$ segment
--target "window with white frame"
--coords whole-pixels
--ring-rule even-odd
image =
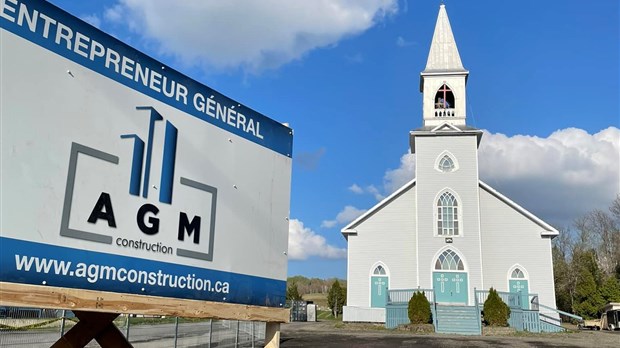
[[[447,249],[439,255],[436,261],[435,266],[435,270],[449,270],[453,271],[460,270],[464,270],[464,265],[462,260],[457,253],[450,249]]]
[[[448,155],[444,155],[439,162],[438,167],[439,170],[443,172],[451,172],[455,170],[455,166],[454,162],[450,156]]]
[[[373,275],[386,275],[386,272],[382,265],[380,265],[376,267],[373,273]]]
[[[514,279],[525,279],[525,276],[523,271],[518,268],[516,268],[512,271],[511,276],[511,278]]]
[[[441,236],[448,236],[459,235],[458,203],[454,195],[448,192],[444,192],[439,198],[437,202],[437,234]]]

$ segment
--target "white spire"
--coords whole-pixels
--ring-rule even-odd
[[[461,61],[455,40],[452,32],[451,27],[444,4],[441,4],[430,49],[426,67],[423,73],[430,72],[465,71]]]

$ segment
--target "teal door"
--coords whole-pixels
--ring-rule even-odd
[[[433,272],[433,287],[435,291],[436,302],[443,303],[458,303],[467,304],[468,300],[468,291],[467,272]]]
[[[520,293],[521,295],[519,297],[522,310],[523,309],[529,309],[529,293],[528,280],[524,279],[510,279],[509,282],[509,291],[512,293]]]
[[[387,301],[387,297],[388,277],[382,276],[371,276],[371,307],[376,307],[385,308]]]

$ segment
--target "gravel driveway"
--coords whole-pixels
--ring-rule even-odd
[[[607,331],[582,331],[566,333],[547,334],[516,333],[503,335],[467,336],[440,334],[416,334],[400,331],[382,329],[381,327],[367,324],[346,324],[330,322],[316,322],[312,323],[295,323],[281,324],[281,347],[385,347],[482,347],[595,347],[599,348],[608,347],[620,348],[620,331],[611,332]]]

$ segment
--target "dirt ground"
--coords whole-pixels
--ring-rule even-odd
[[[565,333],[544,334],[522,333],[517,333],[510,330],[502,330],[487,332],[482,336],[465,336],[445,334],[411,332],[400,330],[387,330],[380,325],[364,324],[345,324],[338,322],[327,321],[311,323],[290,323],[281,325],[281,347],[386,347],[504,347],[595,347],[599,348],[608,347],[620,348],[620,331],[611,332],[607,331],[576,331]]]

